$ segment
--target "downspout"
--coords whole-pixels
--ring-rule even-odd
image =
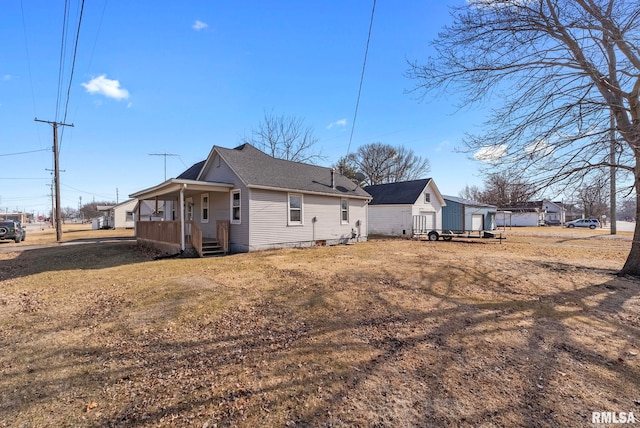
[[[187,185],[185,182],[180,190],[179,202],[180,210],[180,216],[181,238],[181,251],[185,251],[185,223],[184,196],[184,192],[186,189]]]

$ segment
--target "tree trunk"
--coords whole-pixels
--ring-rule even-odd
[[[635,178],[636,198],[635,221],[635,227],[631,249],[626,261],[619,275],[627,275],[640,276],[640,197],[639,193],[640,187],[640,175],[638,169],[640,166],[640,160],[636,155],[636,169]]]

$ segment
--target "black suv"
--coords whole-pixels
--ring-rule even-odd
[[[14,240],[15,244],[25,240],[26,236],[26,230],[22,227],[20,223],[15,221],[9,220],[0,221],[0,240]]]

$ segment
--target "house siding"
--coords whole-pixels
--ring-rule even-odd
[[[238,178],[229,165],[220,158],[219,155],[215,154],[212,161],[205,171],[204,170],[200,180],[205,181],[235,184],[240,184]]]
[[[379,205],[377,206],[369,206],[369,233],[375,235],[400,236],[405,236],[410,237],[412,233],[412,213],[411,206],[407,205]]]
[[[442,209],[443,207],[435,195],[436,193],[431,181],[421,193],[417,200],[412,206],[412,215],[424,215],[428,213],[432,213],[435,214],[435,230],[442,230]],[[430,193],[430,202],[426,203],[424,200],[426,192]]]
[[[333,244],[344,243],[351,239],[352,231],[356,234],[355,240],[366,240],[366,201],[357,199],[349,199],[349,224],[341,224],[340,217],[340,202],[342,198],[308,194],[303,194],[303,225],[288,225],[288,193],[276,191],[257,189],[250,189],[251,201],[249,215],[249,244],[245,246],[235,246],[236,251],[251,251],[261,249],[280,247],[308,246],[321,243],[329,245]]]
[[[540,222],[541,217],[539,213],[535,212],[513,212],[511,215],[507,214],[503,215],[502,213],[496,216],[496,222],[498,227],[511,226],[523,227],[530,226],[538,226]]]

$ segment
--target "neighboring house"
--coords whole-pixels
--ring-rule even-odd
[[[175,214],[173,210],[175,204],[159,200],[155,200],[139,201],[132,199],[135,203],[131,210],[131,215],[130,217],[128,210],[126,214],[128,224],[130,218],[132,217],[134,227],[136,221],[152,221],[175,220]]]
[[[554,202],[550,200],[544,199],[537,201],[532,201],[512,207],[501,207],[496,217],[498,226],[532,226],[555,225],[560,225],[566,223],[566,210],[564,206],[561,202]]]
[[[424,179],[368,186],[363,189],[372,196],[368,211],[369,234],[390,236],[411,237],[417,234],[425,234],[433,230],[442,230],[442,208],[446,203],[432,178]]]
[[[490,231],[496,229],[496,219],[497,207],[492,205],[484,204],[479,202],[458,197],[444,195],[443,197],[446,203],[442,210],[442,229],[446,231],[458,232],[481,231]]]
[[[95,208],[100,214],[100,216],[92,219],[92,230],[105,229],[109,229],[114,228],[114,224],[113,211],[114,206],[105,206],[99,205]]]
[[[113,228],[135,228],[135,221],[165,220],[164,201],[142,201],[139,207],[139,202],[135,199],[129,199],[110,208],[109,214],[110,222]],[[139,212],[141,217],[136,217]]]
[[[246,143],[233,149],[214,146],[205,161],[197,163],[177,177],[129,196],[142,201],[165,201],[167,210],[164,221],[136,221],[136,236],[139,243],[171,251],[185,251],[192,248],[201,256],[207,254],[206,249],[213,240],[225,252],[246,252],[263,249],[349,243],[367,240],[367,205],[371,196],[353,182],[332,169],[274,158]]]
[[[7,212],[3,213],[0,213],[0,220],[13,220],[18,222],[22,224],[27,224],[25,223],[31,222],[31,215],[27,213],[23,212],[14,212],[12,213]]]

